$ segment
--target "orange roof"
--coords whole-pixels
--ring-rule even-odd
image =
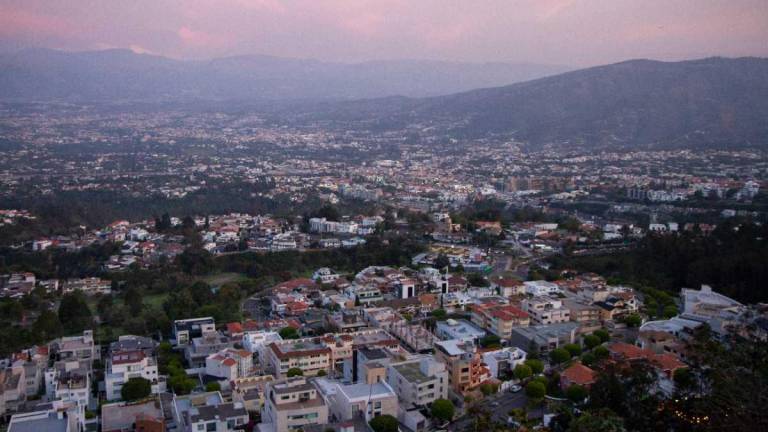
[[[561,374],[561,378],[565,378],[570,383],[585,386],[589,385],[595,382],[597,373],[593,370],[579,362],[575,362]]]
[[[226,325],[227,330],[230,334],[241,333],[243,332],[243,327],[241,323],[237,322],[231,322]]]
[[[627,360],[632,360],[645,358],[649,358],[653,353],[648,350],[642,349],[634,345],[622,342],[615,342],[608,346],[609,351],[613,354],[621,357]]]
[[[660,354],[657,354],[650,360],[655,364],[661,369],[665,371],[670,371],[672,372],[678,369],[687,367],[687,365],[685,364],[672,354],[668,353],[664,353]]]

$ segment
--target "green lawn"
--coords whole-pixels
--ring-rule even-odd
[[[247,279],[246,275],[239,273],[220,273],[216,274],[203,277],[201,280],[212,286],[220,286],[226,283],[231,282],[238,282]]]

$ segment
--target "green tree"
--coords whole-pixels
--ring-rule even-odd
[[[438,399],[433,402],[431,409],[431,413],[434,418],[441,420],[445,422],[452,420],[454,416],[455,412],[455,408],[452,402],[448,400],[444,399]]]
[[[639,327],[642,323],[642,318],[640,315],[636,314],[628,314],[621,319],[622,322],[628,326],[628,327],[633,328]]]
[[[84,294],[78,290],[62,297],[58,313],[59,319],[63,325],[66,332],[70,334],[76,333],[80,333],[84,330],[91,328],[93,324],[92,314],[87,304]]]
[[[431,312],[432,317],[439,321],[441,320],[445,320],[447,316],[447,312],[443,309],[436,309]]]
[[[598,360],[599,359],[607,359],[610,353],[608,349],[604,346],[597,346],[592,352]]]
[[[136,316],[140,315],[143,308],[143,301],[141,292],[137,288],[133,287],[130,287],[126,290],[124,298],[124,302],[129,312],[132,316]]]
[[[523,380],[532,376],[533,372],[530,366],[523,364],[518,364],[514,369],[515,378],[519,380]]]
[[[572,357],[569,351],[563,348],[556,348],[550,352],[550,360],[557,365],[567,361]]]
[[[498,392],[498,385],[496,384],[488,383],[484,383],[480,385],[480,389],[484,396],[489,396]]]
[[[526,385],[525,390],[527,396],[532,399],[537,400],[544,398],[546,394],[546,386],[540,382],[536,381],[532,381]]]
[[[207,392],[220,391],[221,391],[221,386],[219,382],[215,381],[211,381],[206,384],[205,388]]]
[[[373,418],[369,423],[374,432],[398,432],[398,427],[399,423],[397,419],[390,415],[381,415]]]
[[[49,310],[44,310],[35,321],[32,327],[32,332],[36,340],[43,342],[46,342],[61,336],[62,334],[62,325],[57,314]]]
[[[587,353],[582,354],[581,359],[582,364],[589,367],[590,366],[594,365],[597,360],[596,356],[592,353],[591,352],[587,352]]]
[[[501,348],[501,339],[496,335],[492,334],[488,334],[480,339],[479,343],[481,347],[486,348]]]
[[[577,344],[565,344],[563,348],[567,351],[568,351],[571,357],[576,357],[580,355],[582,351],[581,347]]]
[[[575,403],[580,403],[584,401],[588,395],[588,391],[582,386],[574,384],[569,387],[565,390],[566,397],[570,400]]]
[[[544,364],[541,360],[535,359],[531,359],[529,358],[523,363],[532,369],[533,374],[539,374],[543,372],[544,368]]]
[[[589,349],[592,349],[601,344],[601,339],[597,335],[591,334],[593,335],[587,335],[583,337],[583,341],[585,346]]]
[[[616,415],[609,410],[600,410],[596,412],[586,412],[576,419],[572,421],[569,428],[569,432],[626,432],[622,418]]]
[[[303,376],[303,370],[299,368],[295,367],[293,368],[289,368],[286,374],[288,378],[299,376]]]
[[[145,398],[151,394],[151,382],[146,379],[138,377],[139,378],[131,378],[121,387],[121,396],[124,401],[133,401]]]
[[[279,331],[279,335],[280,335],[282,339],[297,339],[299,338],[299,334],[297,329],[292,327],[284,327]]]
[[[593,332],[593,335],[598,337],[599,338],[601,343],[604,343],[609,341],[610,339],[610,335],[608,331],[604,329],[598,329]]]

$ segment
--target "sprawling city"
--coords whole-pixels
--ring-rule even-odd
[[[643,6],[616,3],[615,11],[563,1],[522,1],[520,10],[485,0],[474,8],[429,0],[413,5],[377,0],[354,6],[335,1],[301,2],[263,1],[118,4],[36,0],[0,6],[0,121],[0,431],[291,432],[494,432],[768,431],[768,61],[768,5],[750,1],[728,6],[682,0]],[[543,38],[550,19],[576,29],[518,52],[505,47],[504,38]],[[586,28],[615,26],[615,48]],[[740,27],[721,45],[709,32]],[[634,25],[655,36],[625,35]],[[463,44],[469,40],[489,45],[476,51]],[[653,51],[664,40],[676,51]],[[521,26],[513,34],[500,17]],[[699,17],[683,26],[685,12]],[[443,60],[385,60],[435,57]]]

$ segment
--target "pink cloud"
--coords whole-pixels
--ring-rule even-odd
[[[20,35],[25,35],[38,37],[43,36],[48,37],[53,36],[62,37],[76,35],[76,30],[69,22],[57,17],[38,14],[18,8],[4,6],[0,6],[0,36],[4,37],[8,36],[12,37]]]
[[[177,30],[178,37],[187,45],[198,47],[220,47],[228,45],[232,42],[232,38],[222,34],[215,34],[202,31],[194,30],[187,26],[183,26]]]

